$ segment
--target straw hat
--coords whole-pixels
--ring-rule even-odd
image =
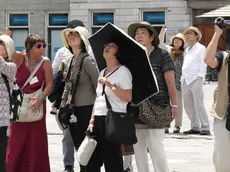
[[[185,45],[186,41],[186,37],[181,33],[179,33],[175,35],[171,38],[172,44],[174,39],[174,38],[178,38],[182,40],[184,43]]]
[[[137,29],[138,28],[143,27],[149,29],[152,33],[153,31],[154,36],[154,40],[152,41],[152,45],[156,47],[159,45],[159,38],[157,33],[154,27],[152,27],[150,23],[145,21],[137,23],[135,23],[131,24],[128,28],[128,35],[129,35],[133,38],[135,39],[135,33]]]
[[[9,59],[10,61],[13,54],[15,52],[15,48],[14,41],[9,37],[11,36],[5,35],[1,35],[0,38],[0,40],[4,42],[7,52],[8,57],[8,61]]]
[[[64,29],[61,33],[62,40],[64,45],[68,50],[70,47],[67,40],[68,40],[68,36],[70,32],[77,32],[83,41],[85,45],[86,51],[89,52],[89,43],[88,39],[89,37],[89,33],[87,29],[81,26],[79,26],[73,29],[71,28]]]
[[[193,26],[189,27],[189,28],[185,30],[183,34],[186,36],[188,31],[192,31],[198,34],[198,40],[199,42],[202,38],[202,34],[201,31],[196,27]]]

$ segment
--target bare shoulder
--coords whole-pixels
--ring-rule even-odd
[[[47,57],[43,57],[43,58],[45,62],[48,61],[50,62],[50,59]]]
[[[44,61],[43,65],[46,69],[46,67],[51,67],[51,62],[49,58],[47,57],[43,57]]]

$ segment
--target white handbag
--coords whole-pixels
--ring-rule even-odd
[[[41,87],[41,88],[36,91],[32,93],[26,94],[25,92],[23,95],[23,99],[22,104],[20,108],[19,115],[19,119],[15,121],[18,122],[33,122],[41,120],[43,116],[43,102],[40,107],[35,113],[31,107],[31,106],[33,103],[32,97],[39,97],[39,94],[40,96],[43,90],[43,88],[44,82]],[[29,83],[36,73],[40,67],[43,63],[44,62],[44,58],[42,58],[42,59],[33,71],[30,76],[26,81],[21,89],[21,90]]]
[[[97,145],[97,143],[95,139],[86,135],[86,136],[80,146],[77,152],[76,157],[76,158],[79,163],[80,164],[84,166],[86,166],[88,163]]]

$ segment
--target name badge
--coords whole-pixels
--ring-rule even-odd
[[[32,85],[38,82],[38,78],[36,76],[32,78],[30,82],[30,85]]]

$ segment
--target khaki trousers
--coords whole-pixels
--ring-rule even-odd
[[[210,129],[209,120],[206,112],[204,103],[203,98],[204,98],[203,91],[203,78],[199,77],[197,79],[190,84],[188,86],[184,79],[182,86],[182,92],[184,104],[185,111],[189,118],[191,122],[191,129],[198,131],[203,130],[208,130]]]

